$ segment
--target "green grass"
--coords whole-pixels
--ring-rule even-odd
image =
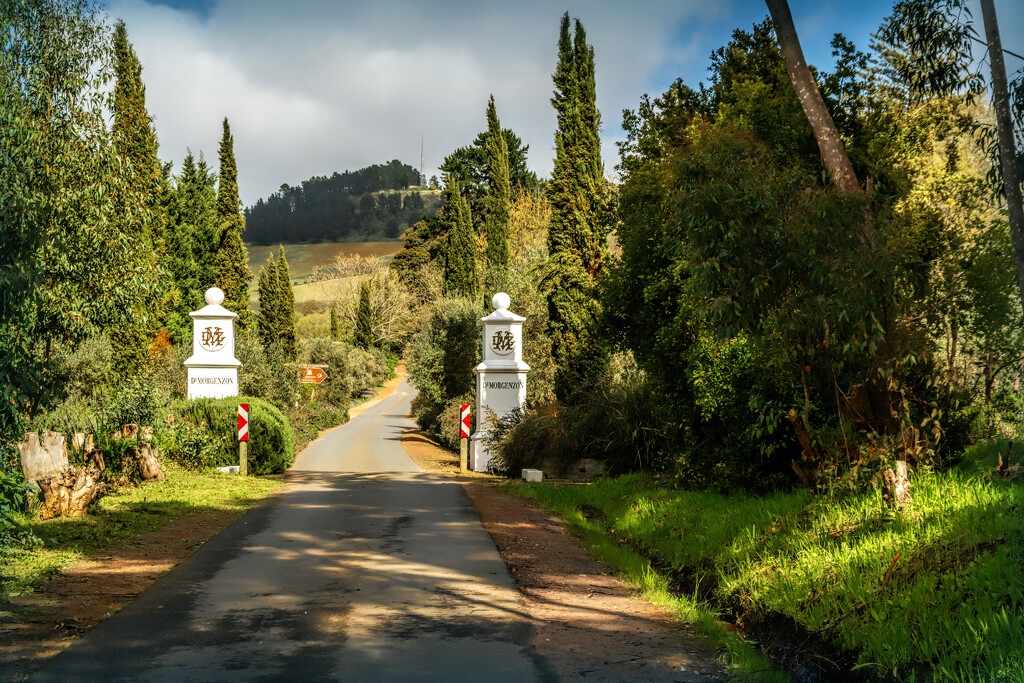
[[[134,544],[140,533],[159,530],[181,516],[214,510],[242,513],[282,485],[280,478],[242,477],[216,472],[191,472],[165,461],[166,481],[118,489],[96,502],[94,511],[83,517],[41,521],[29,515],[21,515],[19,521],[33,531],[44,542],[41,549],[0,549],[0,602],[31,590],[47,578],[87,555],[112,552],[121,547]]]
[[[748,622],[783,619],[853,654],[864,675],[896,671],[900,680],[1024,681],[1024,482],[987,481],[977,473],[990,467],[1006,443],[973,448],[957,471],[913,475],[913,504],[902,514],[887,507],[877,490],[838,498],[814,497],[803,491],[758,497],[682,491],[637,474],[584,486],[511,484],[510,490],[538,500],[563,515],[596,551],[657,602],[676,604],[683,619],[699,621],[720,642],[730,642],[723,634],[714,635],[714,613],[728,610]],[[686,576],[690,597],[659,596],[654,586],[672,576]],[[739,662],[741,670],[761,666],[752,660]],[[633,553],[634,560],[623,560],[614,548]],[[605,519],[590,510],[591,522],[580,509],[599,508]],[[647,558],[653,558],[661,573],[655,578]]]

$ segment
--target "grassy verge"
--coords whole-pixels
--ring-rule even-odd
[[[852,672],[858,678],[892,677],[907,680],[1024,681],[1024,482],[987,481],[977,474],[979,461],[993,460],[998,444],[976,449],[958,471],[915,475],[912,506],[902,514],[889,509],[876,491],[836,498],[814,497],[802,491],[758,497],[685,491],[638,474],[583,486],[509,484],[511,491],[533,498],[563,515],[599,556],[620,569],[648,598],[676,609],[684,619],[696,621],[728,650],[739,670],[754,672],[764,664],[726,633],[718,618],[735,621],[741,632],[771,647],[793,674]]]
[[[187,472],[172,462],[163,464],[168,477],[165,481],[118,489],[97,501],[94,512],[83,517],[42,521],[25,514],[20,521],[42,539],[44,547],[37,549],[0,549],[0,601],[33,589],[46,579],[78,560],[92,554],[108,553],[120,547],[136,544],[140,534],[158,530],[185,516],[214,511],[242,513],[272,492],[284,481],[280,478],[249,477],[243,478],[218,472]]]

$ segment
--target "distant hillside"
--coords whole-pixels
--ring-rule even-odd
[[[406,228],[419,220],[425,214],[434,214],[442,204],[441,192],[408,190],[419,185],[419,173],[409,165],[394,160],[385,164],[374,165],[355,171],[335,172],[331,177],[314,177],[293,188],[284,183],[279,191],[245,210],[246,222],[245,238],[247,242],[263,245],[304,242],[374,241],[399,238]]]

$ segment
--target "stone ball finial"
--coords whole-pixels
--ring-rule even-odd
[[[498,292],[492,298],[492,305],[497,310],[507,310],[510,305],[510,298],[508,294],[503,292]]]
[[[224,293],[219,287],[212,287],[205,292],[205,300],[208,305],[221,305],[226,297]]]

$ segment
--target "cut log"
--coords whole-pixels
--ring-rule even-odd
[[[907,461],[897,460],[895,464],[895,470],[889,469],[882,472],[883,492],[883,498],[889,505],[901,510],[912,502],[911,492],[911,485],[908,478],[908,472]]]
[[[41,439],[39,433],[31,432],[26,434],[18,446],[23,474],[26,481],[37,481],[43,478],[55,476],[67,470],[69,466],[67,455],[67,446],[63,435],[50,431],[44,431]]]
[[[158,449],[147,442],[139,442],[139,447],[135,451],[135,456],[138,463],[141,476],[144,481],[161,481],[165,479],[165,475],[157,457]]]
[[[102,474],[97,468],[82,468],[78,470],[70,469],[59,474],[38,480],[43,497],[41,515],[43,520],[61,516],[81,516],[85,514],[87,506],[105,493],[105,487],[102,481]]]
[[[140,441],[151,442],[153,438],[154,434],[154,427],[150,426],[144,426],[139,428],[138,433],[138,437]]]

